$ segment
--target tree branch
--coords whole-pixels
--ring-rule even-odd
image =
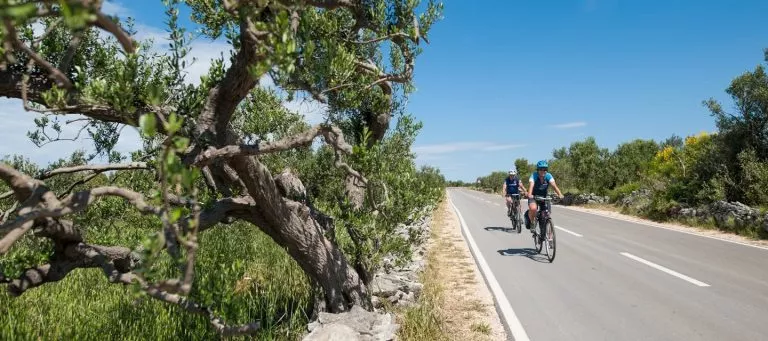
[[[131,54],[135,52],[135,43],[131,37],[121,28],[112,20],[104,14],[101,10],[97,10],[95,14],[96,16],[96,22],[97,26],[110,33],[118,40],[122,46],[125,52]]]
[[[161,210],[147,204],[141,194],[122,188],[109,186],[107,187],[100,187],[89,190],[78,192],[68,197],[61,201],[48,197],[43,197],[43,207],[33,207],[32,205],[22,208],[17,217],[13,220],[0,225],[0,233],[8,232],[0,241],[0,254],[5,254],[14,242],[31,228],[35,220],[46,218],[56,218],[82,211],[95,201],[98,197],[105,196],[116,196],[124,198],[136,207],[142,214],[151,214],[160,215]],[[42,196],[52,195],[53,194],[44,187],[45,191]]]
[[[11,189],[16,195],[16,199],[19,201],[24,201],[31,196],[36,189],[42,185],[41,181],[32,178],[16,170],[9,165],[3,162],[0,162],[0,177]],[[2,195],[5,197],[7,193]]]
[[[346,40],[347,42],[357,44],[367,44],[374,43],[391,39],[395,37],[411,38],[406,34],[401,32],[397,32],[392,34],[375,38],[369,40],[361,41]]]
[[[150,167],[144,162],[131,162],[133,163],[121,164],[88,165],[84,165],[69,167],[64,167],[43,173],[37,179],[44,180],[50,178],[56,175],[86,171],[91,171],[98,173],[115,170],[127,170],[150,169]]]
[[[251,73],[250,67],[262,60],[265,56],[257,54],[257,46],[267,33],[257,31],[250,20],[244,14],[240,24],[240,48],[235,56],[232,64],[225,74],[223,79],[214,87],[210,89],[208,96],[203,106],[198,123],[198,136],[206,139],[210,139],[218,144],[223,144],[225,133],[235,109],[257,83],[257,76]]]
[[[100,267],[109,262],[114,269],[124,272],[129,272],[133,262],[130,249],[123,247],[92,245],[81,243],[73,243],[68,245],[61,251],[54,253],[50,263],[28,269],[17,279],[11,280],[8,286],[9,293],[14,296],[19,296],[28,290],[45,284],[58,281],[66,277],[68,273],[77,268],[91,268]]]
[[[37,64],[48,72],[51,78],[56,81],[58,86],[67,89],[73,88],[73,84],[63,72],[44,59],[20,40],[17,35],[16,29],[9,19],[4,20],[7,37],[12,45],[26,54]]]

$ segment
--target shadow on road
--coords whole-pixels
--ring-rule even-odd
[[[516,231],[514,228],[508,227],[485,227],[484,229],[487,231],[499,231],[509,233],[516,233]]]
[[[497,250],[498,253],[503,256],[522,256],[538,262],[549,263],[547,257],[536,252],[536,250],[532,248],[523,248],[519,249],[515,249]]]

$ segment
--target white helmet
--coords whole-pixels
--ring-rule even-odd
[[[510,169],[509,172],[510,175],[516,175],[516,170],[514,169]]]

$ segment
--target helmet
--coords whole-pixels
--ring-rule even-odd
[[[544,160],[542,160],[538,162],[536,166],[537,166],[537,169],[545,168],[546,170],[548,167],[548,163]]]
[[[511,175],[516,175],[516,173],[517,173],[515,169],[510,169],[508,173]]]

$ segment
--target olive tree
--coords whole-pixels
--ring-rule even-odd
[[[93,139],[97,155],[108,156],[110,164],[91,164],[55,169],[33,175],[0,162],[0,177],[11,190],[1,196],[16,199],[0,223],[0,254],[5,254],[17,240],[32,230],[36,238],[48,238],[55,248],[47,263],[27,269],[19,278],[0,277],[13,295],[59,280],[77,268],[101,268],[110,282],[130,285],[149,296],[210,317],[211,324],[222,334],[254,333],[259,323],[230,327],[205,306],[189,301],[198,233],[238,220],[248,222],[265,232],[297,262],[321,293],[320,308],[333,312],[347,311],[353,304],[372,309],[366,290],[368,271],[352,264],[333,237],[334,220],[311,204],[299,175],[289,169],[274,175],[264,160],[294,150],[304,150],[320,137],[334,166],[344,171],[345,215],[374,211],[387,186],[370,181],[355,165],[365,165],[363,153],[385,139],[393,114],[402,111],[404,100],[411,91],[415,60],[432,24],[438,19],[443,5],[412,0],[166,0],[171,54],[154,54],[147,43],[137,41],[131,22],[103,14],[100,0],[29,1],[0,0],[2,68],[0,72],[0,96],[21,99],[25,110],[45,115],[36,121],[39,130],[29,135],[37,144],[55,142],[62,127],[58,117],[79,114],[87,133]],[[82,212],[101,197],[121,197],[143,214],[158,217],[158,233],[141,248],[90,244],[68,216]],[[276,135],[247,128],[266,118],[265,96],[258,82],[268,76],[290,96],[305,95],[328,106],[325,122],[314,126],[294,125]],[[216,60],[197,86],[187,83],[183,72],[190,43],[189,35],[178,23],[178,7],[188,6],[203,35],[215,39],[225,38],[232,47],[231,55]],[[70,193],[55,193],[45,182],[60,175],[87,172],[94,174],[112,171],[152,170],[157,186],[149,195],[128,187],[102,186]],[[140,128],[145,149],[126,164],[113,149],[124,126]],[[178,277],[161,279],[150,271],[152,260],[165,252],[179,263]]]

